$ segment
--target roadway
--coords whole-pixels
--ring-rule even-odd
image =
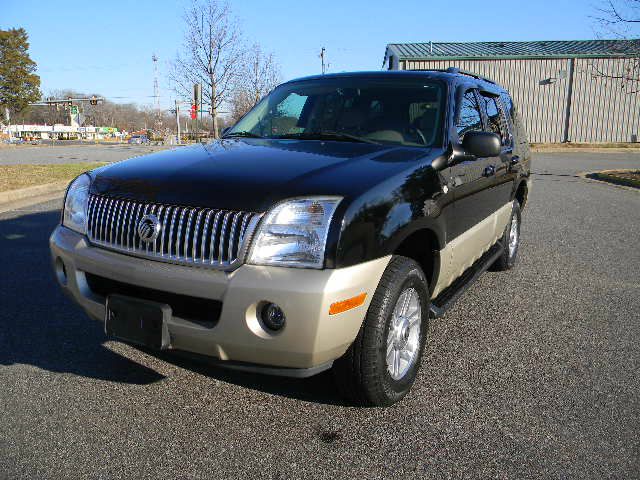
[[[432,322],[423,365],[411,394],[399,404],[389,409],[360,409],[344,405],[334,391],[329,373],[305,380],[283,379],[224,371],[163,355],[151,355],[106,338],[99,323],[91,321],[57,289],[49,264],[48,236],[58,221],[60,200],[0,215],[0,255],[4,271],[0,283],[0,470],[8,478],[404,478],[639,478],[640,463],[640,192],[580,178],[575,173],[598,168],[640,167],[640,154],[630,153],[536,154],[534,184],[524,217],[519,265],[509,273],[485,273],[444,317]]]

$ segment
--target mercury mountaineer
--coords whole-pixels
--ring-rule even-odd
[[[520,240],[520,223],[530,187],[530,156],[526,136],[509,94],[492,81],[452,68],[447,70],[349,73],[302,78],[279,85],[215,142],[151,154],[105,166],[78,176],[67,189],[61,221],[49,240],[58,284],[94,319],[103,321],[107,335],[144,347],[182,352],[227,367],[276,375],[306,377],[331,368],[341,391],[355,404],[379,406],[394,404],[410,390],[421,362],[430,318],[440,317],[485,269],[506,270],[515,266]]]

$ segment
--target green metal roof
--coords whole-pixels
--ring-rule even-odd
[[[630,39],[628,40],[590,40],[568,41],[529,41],[507,42],[438,42],[416,43],[393,43],[387,45],[386,58],[394,54],[400,60],[457,59],[531,58],[544,57],[566,58],[575,57],[629,57],[640,56],[640,39]]]

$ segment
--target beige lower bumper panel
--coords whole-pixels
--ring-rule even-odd
[[[276,374],[283,374],[291,369],[323,369],[346,351],[357,335],[379,281],[391,257],[385,257],[346,268],[321,270],[245,265],[230,273],[164,263],[132,257],[90,246],[85,237],[59,226],[51,236],[50,246],[60,285],[93,319],[102,320],[105,314],[104,298],[92,292],[87,281],[87,274],[97,275],[123,283],[183,295],[220,301],[222,306],[218,322],[211,328],[173,316],[168,322],[172,349],[216,358],[223,362],[239,362],[269,367]],[[263,326],[258,316],[259,305],[264,302],[275,303],[285,312],[287,322],[281,331],[271,332]],[[329,315],[330,305],[362,294],[366,294],[364,304],[335,315]]]
[[[178,350],[171,350],[170,354],[197,361],[199,363],[204,363],[213,366],[230,370],[274,376],[297,378],[307,378],[316,375],[332,368],[334,361],[332,360],[316,366],[307,368],[297,368],[275,367],[249,363],[232,361],[223,361],[214,357]]]

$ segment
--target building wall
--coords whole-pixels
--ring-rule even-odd
[[[573,61],[573,83],[569,121],[568,140],[572,142],[632,142],[632,135],[640,136],[640,93],[629,93],[621,89],[620,80],[604,78],[593,75],[597,70],[612,75],[620,75],[631,60],[614,58],[598,59],[548,59],[461,60],[399,61],[399,69],[445,69],[452,66],[485,76],[501,84],[509,90],[526,123],[530,141],[534,143],[564,142],[566,113],[571,67]],[[546,79],[556,79],[549,83]]]
[[[594,77],[594,72],[599,71],[614,76],[623,75],[633,60],[629,59],[575,59],[574,84],[572,110],[570,121],[569,138],[573,141],[596,142],[630,142],[633,135],[640,138],[640,91],[633,93],[623,90],[620,79],[604,78],[600,76]]]

